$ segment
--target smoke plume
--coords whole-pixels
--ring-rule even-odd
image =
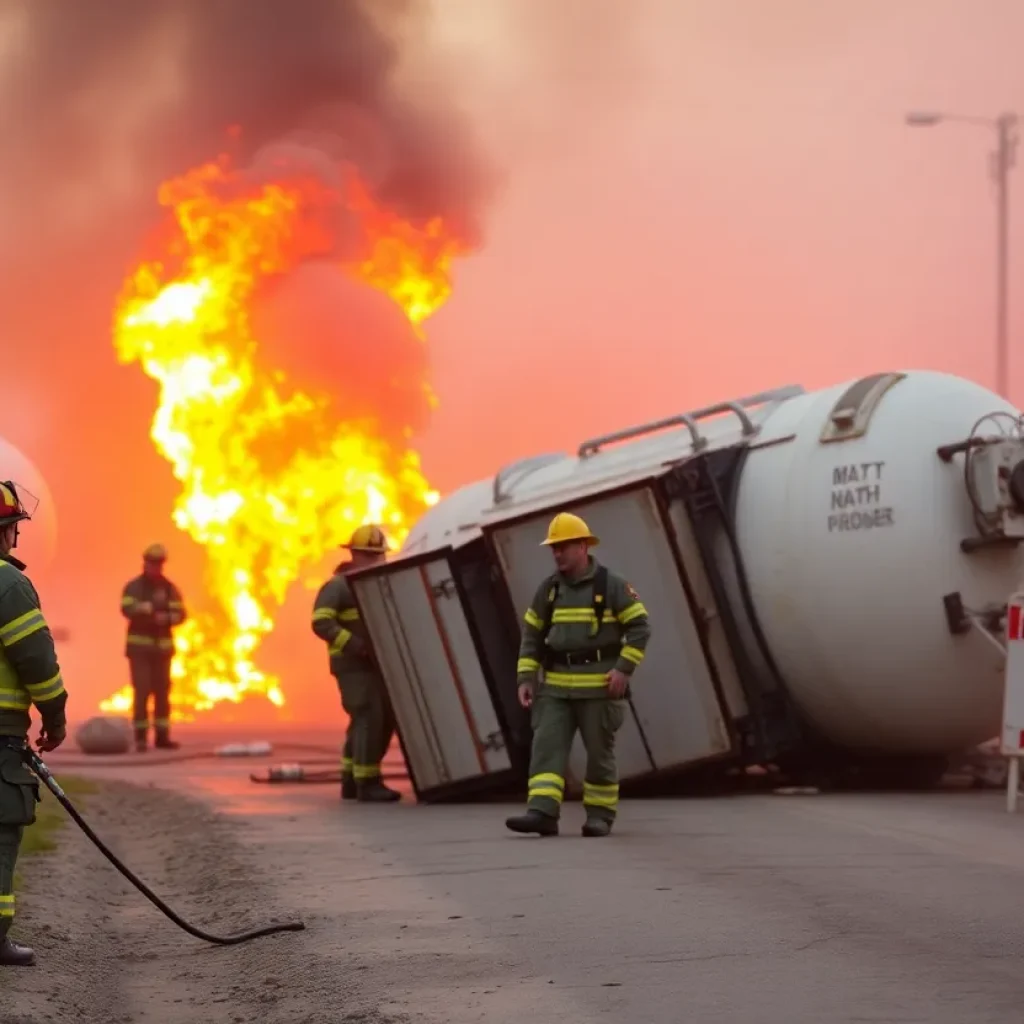
[[[95,225],[96,215],[113,202],[150,200],[155,184],[217,154],[224,146],[226,129],[237,127],[243,162],[278,140],[357,163],[373,181],[380,197],[411,217],[445,214],[472,235],[491,179],[465,127],[446,99],[418,98],[415,104],[398,95],[392,81],[406,42],[420,36],[431,6],[406,0],[153,0],[106,0],[102,2],[6,0],[0,5],[0,22],[8,39],[0,119],[8,145],[1,173],[10,214],[63,229]]]

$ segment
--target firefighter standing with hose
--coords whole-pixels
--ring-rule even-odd
[[[377,525],[363,525],[356,529],[345,546],[351,553],[351,560],[338,565],[330,579],[322,586],[315,599],[312,615],[312,629],[328,646],[330,671],[338,683],[343,708],[350,718],[343,751],[341,797],[366,802],[388,802],[400,800],[401,794],[382,783],[380,766],[395,733],[395,721],[385,685],[373,661],[363,625],[346,576],[348,571],[380,563],[385,559],[388,548],[385,535]]]
[[[22,762],[31,723],[30,708],[34,703],[42,718],[41,734],[37,744],[40,751],[54,751],[66,738],[65,706],[67,698],[52,636],[41,611],[38,593],[23,572],[27,566],[10,553],[17,543],[19,523],[30,518],[12,481],[0,481],[0,965],[29,966],[35,962],[34,950],[11,940],[8,934],[15,915],[14,874],[24,828],[35,823],[35,805],[39,797],[39,781]]]
[[[519,701],[530,709],[534,733],[528,784],[528,808],[525,814],[509,818],[505,825],[514,832],[557,835],[568,761],[576,729],[580,730],[587,754],[583,801],[587,817],[581,833],[589,838],[609,836],[617,814],[619,785],[614,749],[615,737],[626,717],[630,680],[636,667],[642,662],[651,633],[647,611],[633,587],[624,577],[600,565],[589,551],[600,542],[582,518],[563,511],[552,519],[544,545],[551,546],[557,572],[543,581],[526,613],[517,669]],[[539,691],[535,686],[538,671],[545,672]]]
[[[173,628],[185,621],[186,613],[180,590],[162,573],[168,554],[162,544],[151,544],[143,553],[143,573],[127,583],[122,592],[121,609],[128,622],[125,653],[128,659],[134,696],[133,724],[137,752],[146,752],[149,726],[149,702],[152,697],[155,746],[161,749],[177,749],[180,745],[170,738],[170,709],[171,665],[174,653]]]

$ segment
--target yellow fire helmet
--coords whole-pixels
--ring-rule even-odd
[[[594,535],[585,521],[580,517],[568,512],[563,512],[556,515],[551,521],[546,539],[542,542],[542,546],[548,546],[568,542],[582,540],[587,542],[589,546],[595,546],[599,544],[599,538]]]
[[[361,551],[377,553],[385,553],[389,550],[386,536],[379,526],[371,524],[366,524],[357,528],[353,533],[348,543],[341,546],[351,551]]]
[[[11,481],[0,481],[0,526],[7,526],[32,518],[26,510],[19,495],[15,484]]]
[[[159,543],[155,543],[150,545],[143,551],[143,560],[151,562],[163,562],[167,560],[167,552],[165,546]]]

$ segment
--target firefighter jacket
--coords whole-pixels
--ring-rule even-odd
[[[38,594],[28,578],[23,574],[24,564],[11,556],[0,557],[0,735],[26,738],[31,724],[30,707],[34,704],[41,715],[43,727],[48,733],[66,730],[65,706],[67,699],[52,635],[42,614]]]
[[[142,574],[128,582],[122,591],[121,610],[128,621],[126,641],[126,655],[150,652],[158,652],[170,655],[174,652],[172,629],[185,621],[186,612],[181,593],[175,585],[163,576],[151,577]]]
[[[633,587],[621,575],[602,567],[591,557],[588,570],[574,581],[556,572],[541,584],[524,616],[524,627],[517,667],[518,684],[533,684],[542,668],[545,676],[539,693],[574,698],[608,697],[606,674],[615,668],[629,677],[643,660],[651,632],[647,611]]]
[[[348,562],[338,566],[330,579],[320,588],[314,603],[311,625],[314,633],[328,645],[330,671],[339,679],[346,673],[364,672],[373,666],[366,630],[352,595],[351,587],[346,577]]]

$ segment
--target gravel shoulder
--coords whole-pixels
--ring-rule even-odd
[[[61,832],[58,849],[25,861],[15,936],[35,946],[39,966],[33,969],[7,970],[0,981],[1,1024],[38,1024],[69,1021],[109,1024],[249,1024],[350,1024],[399,1023],[401,1016],[381,1013],[359,977],[330,956],[318,955],[316,931],[274,935],[235,947],[214,947],[179,930],[121,876],[71,821]],[[232,822],[197,801],[163,790],[109,782],[88,798],[84,816],[108,846],[182,917],[214,934],[230,934],[294,918],[273,888],[273,877],[261,873],[241,845]]]

